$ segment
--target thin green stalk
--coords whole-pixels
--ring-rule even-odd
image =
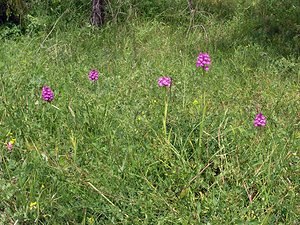
[[[198,157],[199,159],[200,155],[202,144],[202,138],[204,126],[205,117],[206,111],[205,96],[204,94],[202,104],[202,117],[200,122],[199,135],[199,153]]]
[[[167,119],[168,107],[168,89],[166,88],[165,103],[164,116],[163,121],[163,125],[164,135],[166,139],[167,137],[167,125],[166,127],[167,123]]]

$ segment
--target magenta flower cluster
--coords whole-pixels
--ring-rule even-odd
[[[172,82],[172,81],[171,77],[160,77],[158,80],[158,84],[160,87],[167,86],[165,87],[170,87]]]
[[[90,71],[89,74],[89,80],[93,81],[97,81],[99,77],[99,72],[96,70],[94,69]]]
[[[206,71],[208,71],[209,70],[209,66],[207,66],[211,64],[211,60],[209,54],[200,52],[197,59],[196,66],[197,67],[201,67]]]
[[[43,86],[42,91],[42,98],[44,101],[51,102],[54,98],[54,93],[51,89],[51,88],[47,86]]]
[[[12,151],[13,147],[13,144],[10,140],[6,145],[6,146],[8,150],[8,151]]]
[[[255,127],[264,126],[266,125],[266,118],[262,115],[264,114],[261,113],[257,114],[254,121],[254,125]]]

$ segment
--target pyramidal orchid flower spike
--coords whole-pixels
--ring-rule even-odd
[[[54,93],[49,86],[43,86],[42,91],[42,98],[44,101],[51,102],[54,98]]]
[[[200,52],[197,59],[196,66],[197,67],[201,67],[204,69],[202,70],[208,71],[209,69],[209,65],[211,64],[211,60],[209,55],[208,53],[204,53]]]
[[[169,93],[171,93],[172,78],[167,76],[163,77],[159,77],[158,81],[158,86],[161,87],[166,87],[165,90],[165,107],[163,121],[163,130],[165,138],[167,139],[167,123],[168,105]]]
[[[93,81],[97,81],[99,77],[99,72],[96,70],[94,69],[90,71],[89,74],[89,80]]]
[[[161,87],[165,87],[163,86],[167,87],[170,87],[172,82],[172,81],[171,77],[160,77],[158,80],[158,85]]]
[[[260,126],[264,127],[266,124],[266,118],[262,115],[264,114],[260,113],[256,115],[254,122],[254,126],[256,127],[260,127]]]

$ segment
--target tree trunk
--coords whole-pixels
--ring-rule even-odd
[[[189,9],[191,14],[193,14],[194,8],[193,9],[193,4],[192,0],[187,0],[188,2]]]
[[[105,18],[104,12],[105,4],[105,0],[92,0],[92,16],[91,21],[92,25],[99,26],[103,25],[104,23],[104,16]]]
[[[6,22],[11,22],[15,24],[22,24],[24,18],[27,12],[26,1],[24,0],[13,0],[15,1],[9,0],[0,0],[0,25]]]

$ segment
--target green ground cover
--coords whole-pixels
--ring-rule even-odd
[[[60,20],[50,29],[2,39],[0,46],[0,136],[2,144],[0,151],[0,220],[2,224],[224,224],[299,224],[299,181],[300,111],[299,100],[300,64],[296,54],[282,54],[273,46],[258,42],[241,27],[241,14],[236,14],[224,22],[212,16],[202,21],[185,21],[181,24],[155,19],[130,18],[124,22],[111,22],[101,29],[96,29],[85,24],[71,27],[59,27]],[[169,99],[166,126],[168,135],[164,134],[163,124],[165,101],[165,88],[157,86],[157,79],[162,76],[171,76],[173,82]],[[209,53],[212,61],[209,71],[205,72],[195,66],[197,57],[200,51]],[[41,97],[41,90],[44,85],[50,86],[55,94],[53,102],[44,102]],[[268,121],[265,127],[253,127],[253,120],[258,112],[262,112]],[[100,71],[99,80],[94,83],[88,80],[88,73],[92,68]],[[11,139],[16,139],[12,151],[8,151],[6,145]]]

